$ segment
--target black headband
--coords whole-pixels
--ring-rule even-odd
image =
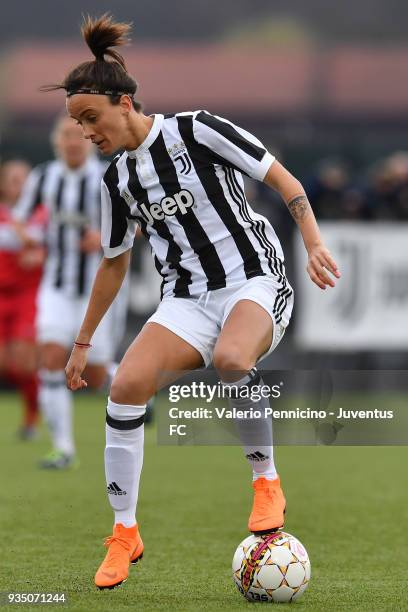
[[[117,96],[128,95],[133,99],[134,92],[124,91],[106,90],[91,88],[77,88],[79,89],[67,90],[67,97],[71,97],[72,95],[79,94],[91,94],[100,95]]]

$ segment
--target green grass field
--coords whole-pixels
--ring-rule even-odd
[[[112,516],[105,492],[103,461],[105,401],[103,397],[77,396],[75,429],[81,466],[75,471],[45,474],[36,468],[36,460],[49,449],[45,432],[38,441],[27,443],[19,442],[15,436],[19,418],[19,404],[16,395],[4,394],[0,396],[0,451],[1,473],[0,506],[1,542],[0,591],[29,592],[67,592],[69,599],[66,609],[105,612],[128,609],[189,611],[194,610],[250,610],[255,604],[247,603],[236,590],[230,575],[230,565],[236,546],[247,535],[246,524],[251,502],[250,471],[239,447],[169,447],[157,445],[155,427],[146,428],[145,463],[142,478],[138,517],[145,546],[145,556],[141,563],[131,569],[128,581],[115,591],[99,592],[93,587],[93,575],[104,555],[103,538],[111,533]],[[403,447],[281,447],[276,449],[276,459],[288,502],[286,530],[297,536],[307,548],[313,566],[310,587],[294,609],[331,612],[338,610],[408,610],[407,578],[408,554],[406,531],[408,520],[407,449]],[[38,610],[50,607],[23,605],[22,610]]]

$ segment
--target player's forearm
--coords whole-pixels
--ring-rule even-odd
[[[285,202],[302,235],[306,249],[309,251],[314,247],[322,244],[320,232],[312,209],[305,192],[301,183],[276,160],[271,166],[265,178],[265,182],[271,187],[278,191]]]
[[[130,250],[115,258],[109,259],[103,258],[98,269],[94,282],[87,310],[82,324],[76,340],[82,343],[90,343],[93,335],[100,322],[112,303],[118,292],[121,286],[129,265],[130,257]]]
[[[301,233],[306,248],[308,252],[314,247],[322,244],[322,240],[315,216],[306,195],[304,191],[296,195],[287,201],[286,202],[288,208],[293,218],[297,224]]]

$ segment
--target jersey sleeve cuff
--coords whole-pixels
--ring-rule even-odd
[[[126,245],[128,244],[122,244],[117,247],[112,248],[107,246],[103,246],[103,249],[104,257],[109,259],[114,258],[129,250],[132,246],[132,244]]]
[[[257,168],[252,177],[260,181],[263,181],[270,167],[275,160],[275,157],[270,153],[267,150]]]

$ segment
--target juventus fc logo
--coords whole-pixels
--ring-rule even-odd
[[[187,152],[184,152],[173,159],[176,162],[180,161],[180,162],[182,166],[180,172],[180,174],[187,174],[191,171],[192,165],[191,167],[191,162],[187,154]]]
[[[177,166],[180,174],[186,175],[192,170],[192,165],[185,146],[184,141],[179,141],[181,142],[176,143],[167,149],[170,156],[174,162],[180,164]]]

